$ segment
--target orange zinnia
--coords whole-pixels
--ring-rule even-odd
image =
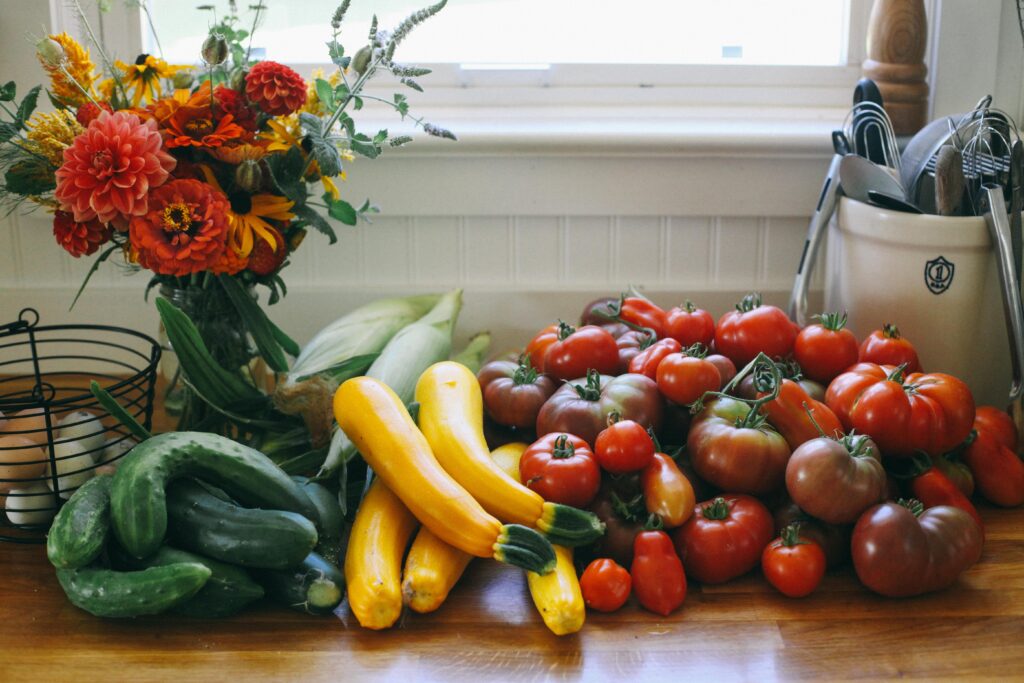
[[[209,82],[205,82],[184,104],[179,104],[163,123],[166,148],[195,146],[196,147],[215,148],[222,146],[226,142],[237,139],[246,135],[246,131],[234,122],[232,115],[215,110],[211,106],[209,92]],[[219,116],[214,120],[215,111]]]

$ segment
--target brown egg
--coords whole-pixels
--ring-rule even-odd
[[[26,480],[34,479],[42,475],[47,465],[47,454],[33,440],[19,435],[2,435],[0,439],[0,493],[5,493],[16,487],[23,486]]]
[[[47,443],[46,424],[42,408],[28,408],[13,414],[2,427],[2,431],[7,433],[16,432],[23,432],[15,435],[30,439],[41,447]]]

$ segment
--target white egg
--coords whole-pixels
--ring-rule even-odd
[[[43,525],[49,523],[56,514],[56,502],[53,494],[46,485],[41,482],[35,482],[24,487],[11,490],[8,495],[5,504],[7,516],[11,523],[18,525]]]
[[[118,434],[112,437],[106,441],[104,448],[100,455],[99,463],[103,464],[112,463],[116,466],[120,461],[123,455],[139,443],[132,437]]]
[[[84,445],[83,450],[96,451],[93,456],[98,457],[100,448],[102,448],[106,438],[106,431],[98,416],[91,412],[83,410],[77,410],[63,416],[57,424],[57,439],[61,441],[77,441]]]
[[[77,441],[55,443],[54,450],[56,465],[56,472],[62,498],[67,499],[83,484],[95,474],[95,459],[82,442]],[[46,485],[52,488],[53,484],[50,467],[48,465]]]

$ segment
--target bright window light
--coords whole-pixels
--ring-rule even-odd
[[[837,65],[844,62],[850,0],[560,0],[451,0],[442,13],[414,31],[399,49],[398,60],[403,63],[451,63],[493,67],[541,68],[549,64],[685,64]],[[339,0],[264,0],[265,10],[253,43],[254,53],[278,61],[298,64],[327,62],[324,43],[330,36],[329,20]],[[173,63],[196,63],[204,25],[196,16],[212,17],[211,12],[183,11],[183,0],[150,0],[149,4],[166,58]],[[343,25],[342,42],[352,50],[364,42],[373,11],[377,13],[382,27],[393,27],[421,5],[407,0],[354,0]],[[238,0],[243,25],[252,19],[248,0]],[[218,18],[227,11],[227,0],[214,0]],[[150,38],[146,49],[156,50]]]

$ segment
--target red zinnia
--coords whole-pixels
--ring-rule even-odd
[[[102,111],[63,153],[63,164],[56,172],[55,196],[63,210],[72,212],[76,221],[83,222],[98,218],[100,222],[108,223],[116,219],[142,215],[147,211],[147,198],[153,189],[166,181],[175,165],[175,159],[162,149],[162,142],[155,119],[143,122],[135,115],[121,111],[110,113]]]
[[[57,211],[54,216],[53,231],[57,241],[63,248],[76,258],[96,252],[100,246],[110,240],[112,231],[110,227],[94,219],[84,222],[76,222],[71,213],[63,211]]]
[[[133,248],[137,251],[139,264],[159,274],[181,276],[205,270],[219,263],[226,245],[230,204],[225,196],[206,183],[189,179],[175,179],[151,193],[149,210],[145,215],[133,218],[130,224],[130,238]]]
[[[305,82],[300,75],[288,67],[272,61],[263,61],[254,65],[246,76],[245,92],[249,100],[257,105],[265,112],[272,115],[286,115],[298,110],[305,103],[307,90]]]
[[[257,128],[256,112],[252,109],[239,92],[228,87],[221,85],[214,89],[214,98],[216,111],[230,114],[237,125],[250,132],[255,132]]]
[[[112,112],[112,109],[108,103],[97,104],[90,101],[81,105],[76,112],[76,120],[83,126],[88,126],[93,120],[97,118],[102,111]]]
[[[287,254],[287,248],[283,235],[276,228],[271,228],[275,239],[276,249],[272,248],[266,240],[257,239],[249,256],[248,269],[257,275],[263,276],[273,273],[283,262]]]

